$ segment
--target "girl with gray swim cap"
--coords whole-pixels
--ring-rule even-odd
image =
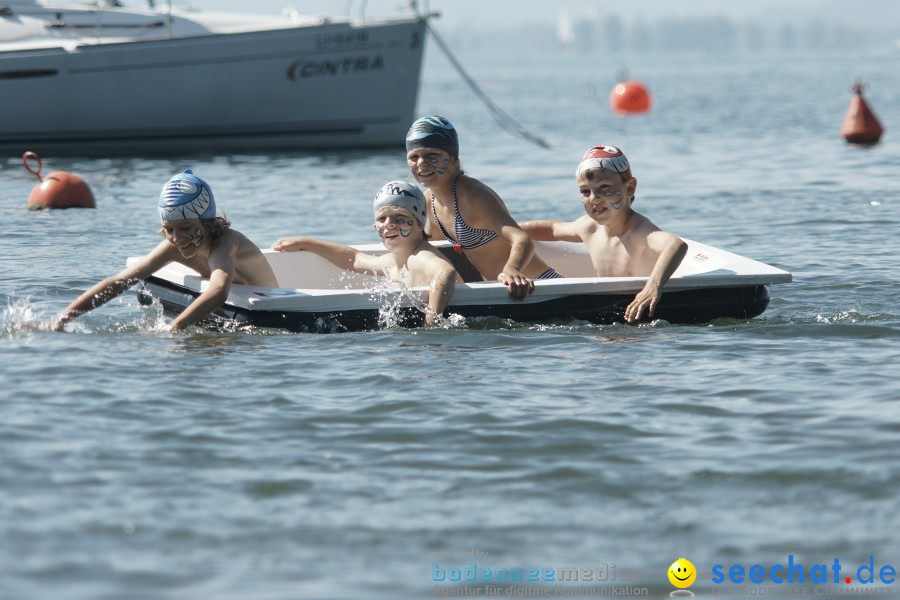
[[[185,265],[209,280],[209,286],[164,329],[179,330],[204,318],[224,303],[233,283],[271,287],[277,287],[277,280],[269,264],[258,247],[242,234],[230,228],[228,221],[216,215],[215,200],[210,186],[190,170],[170,178],[163,188],[158,201],[158,210],[162,226],[159,233],[166,238],[153,250],[137,262],[118,273],[96,284],[67,307],[54,327],[59,330],[70,320],[103,304],[170,263],[175,262]]]
[[[533,291],[535,279],[555,278],[560,276],[536,255],[530,238],[514,221],[500,197],[490,188],[478,180],[464,174],[460,166],[458,136],[452,124],[442,116],[432,116],[419,119],[412,125],[406,139],[407,161],[412,174],[418,183],[425,186],[430,218],[426,230],[429,234],[439,234],[452,243],[455,250],[464,254],[485,280],[496,279],[507,286],[512,297],[520,300]]]
[[[391,181],[383,186],[375,196],[373,204],[375,219],[374,227],[388,252],[378,257],[345,245],[304,237],[280,238],[271,248],[277,251],[308,251],[316,253],[344,270],[367,274],[379,273],[410,288],[425,287],[429,289],[424,321],[426,326],[434,325],[447,306],[455,284],[463,282],[450,262],[428,242],[425,226],[427,222],[426,201],[421,191],[415,186],[403,181]]]

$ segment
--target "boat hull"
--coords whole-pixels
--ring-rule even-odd
[[[324,259],[310,252],[277,252],[263,251],[282,288],[267,288],[233,285],[227,301],[213,316],[220,322],[304,332],[329,332],[374,330],[389,326],[421,326],[424,318],[415,305],[424,306],[428,289],[399,290],[384,279],[342,271]],[[584,245],[564,242],[535,242],[537,253],[566,277],[560,279],[535,281],[535,291],[523,300],[512,300],[504,284],[464,275],[466,282],[456,285],[446,312],[466,318],[491,318],[530,323],[586,322],[600,324],[624,322],[624,310],[646,283],[646,277],[596,277]],[[767,285],[792,281],[790,272],[689,240],[688,254],[668,283],[653,317],[677,324],[703,323],[723,318],[749,319],[764,313],[770,300]],[[158,301],[166,311],[175,314],[187,307],[205,288],[208,283],[188,268],[173,263],[151,276],[138,293],[142,304]],[[471,274],[463,263],[465,256],[454,253],[448,244],[436,241],[435,246],[456,262],[458,272]],[[385,251],[380,245],[356,246],[372,254]]]
[[[624,312],[634,295],[612,294],[580,294],[534,303],[510,303],[455,305],[449,311],[465,318],[491,318],[526,323],[562,323],[579,321],[597,324],[624,323]],[[325,333],[378,330],[384,327],[385,321],[379,308],[330,310],[285,310],[281,311],[251,310],[227,304],[215,311],[213,318],[205,322],[210,325],[247,326],[283,329],[294,332]],[[676,324],[697,324],[725,318],[748,319],[761,315],[768,306],[769,292],[765,285],[675,291],[664,294],[653,318]],[[151,277],[138,292],[139,302],[146,306],[158,300],[166,312],[177,315],[200,294],[162,279]],[[419,327],[423,325],[423,313],[412,307],[401,307],[390,314],[390,326]]]
[[[360,24],[338,23],[237,33],[223,33],[120,43],[90,44],[0,52],[0,94],[4,99],[4,110],[0,112],[0,148],[18,153],[24,150],[60,154],[99,155],[118,153],[173,155],[223,151],[399,146],[415,113],[425,33],[425,18],[409,18]]]

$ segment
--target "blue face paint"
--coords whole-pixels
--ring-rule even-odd
[[[202,230],[198,227],[193,234],[185,234],[185,238],[189,241],[193,241],[196,236],[198,238],[198,240],[202,239]]]
[[[402,217],[392,216],[386,218],[390,221],[392,221],[397,224],[397,230],[401,237],[407,238],[411,235],[414,224],[414,220],[404,220]],[[384,241],[384,233],[387,229],[386,225],[376,224],[374,226],[380,238]]]

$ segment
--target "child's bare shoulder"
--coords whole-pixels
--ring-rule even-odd
[[[637,212],[634,211],[632,224],[630,229],[631,229],[632,234],[644,237],[646,237],[655,232],[660,231],[660,228],[653,223],[649,218]]]
[[[239,231],[231,228],[229,228],[224,231],[220,237],[220,239],[224,240],[228,243],[232,243],[237,244],[243,247],[248,246],[258,247],[250,239]]]
[[[381,269],[388,268],[397,268],[397,262],[395,258],[391,253],[388,252],[380,255],[367,255],[371,257],[374,267]]]
[[[588,215],[583,215],[575,220],[573,224],[577,233],[584,239],[604,232],[604,228],[600,226]]]
[[[430,244],[425,244],[415,252],[414,256],[425,265],[440,266],[448,265],[452,264],[438,249]]]
[[[491,187],[479,180],[463,174],[458,180],[457,187],[458,200],[463,202],[470,200],[480,202],[487,200],[493,200],[500,201],[500,196]]]

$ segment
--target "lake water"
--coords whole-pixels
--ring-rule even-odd
[[[0,169],[2,330],[0,340],[0,599],[154,599],[422,598],[461,590],[475,563],[478,581],[468,585],[480,597],[546,593],[558,595],[620,587],[662,599],[673,589],[665,573],[674,560],[685,556],[700,572],[692,589],[700,597],[741,591],[727,576],[730,566],[804,564],[809,595],[854,591],[858,583],[809,584],[811,567],[841,561],[841,579],[863,565],[900,567],[900,380],[899,244],[900,84],[896,54],[768,57],[644,56],[626,66],[653,94],[653,112],[633,118],[612,117],[607,98],[624,59],[570,54],[485,56],[460,51],[459,56],[495,102],[554,147],[547,151],[505,133],[432,45],[424,74],[419,114],[444,114],[459,128],[463,167],[499,192],[516,218],[575,218],[582,212],[572,174],[584,150],[597,143],[621,145],[639,181],[636,208],[666,230],[789,270],[795,282],[770,287],[770,308],[759,318],[702,325],[530,325],[482,321],[452,328],[323,335],[269,331],[153,333],[161,315],[140,309],[133,292],[74,322],[64,334],[39,327],[87,287],[155,246],[157,191],[172,174],[189,167],[208,180],[235,227],[266,248],[283,235],[307,234],[346,243],[372,243],[370,200],[383,182],[407,176],[403,150],[215,156],[186,159],[44,159],[45,169],[77,172],[93,187],[98,209],[29,213],[24,206],[35,181],[13,156]],[[867,97],[887,132],[873,148],[849,147],[837,134],[857,75],[870,85]],[[539,582],[498,583],[497,572],[539,568]],[[579,585],[547,581],[547,569],[581,568]],[[803,585],[768,581],[745,593],[784,594]],[[727,575],[716,589],[715,565]]]

